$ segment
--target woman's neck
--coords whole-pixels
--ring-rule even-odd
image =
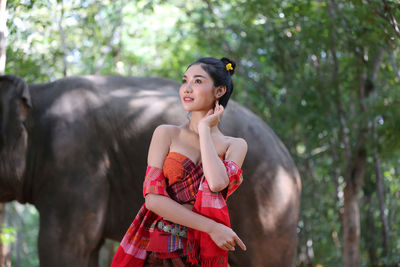
[[[187,128],[192,132],[198,135],[198,126],[200,121],[207,113],[207,111],[195,111],[191,113],[193,114],[192,115],[190,120],[187,124]],[[211,128],[210,127],[210,131],[213,135],[213,133],[217,133],[219,130],[217,126],[218,126],[218,124]]]

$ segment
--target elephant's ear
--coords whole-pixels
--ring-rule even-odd
[[[28,114],[30,109],[32,108],[31,96],[30,95],[29,88],[28,84],[22,79],[20,77],[19,79],[14,81],[16,84],[17,95],[20,99],[19,114],[20,119],[23,121],[25,120]]]

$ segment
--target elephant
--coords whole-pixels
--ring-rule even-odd
[[[40,266],[98,266],[99,250],[106,239],[120,241],[143,203],[143,182],[147,164],[147,153],[154,129],[161,124],[180,125],[188,119],[179,99],[179,83],[169,79],[157,77],[132,77],[95,75],[66,77],[47,83],[27,83],[24,79],[14,75],[0,76],[0,202],[16,201],[33,204],[40,214],[38,244]],[[248,151],[243,166],[243,183],[228,201],[232,228],[247,246],[247,251],[228,252],[230,266],[295,266],[297,239],[297,225],[300,207],[301,181],[299,173],[286,147],[268,125],[248,109],[231,99],[226,108],[219,125],[220,129],[225,135],[244,138],[248,144]]]

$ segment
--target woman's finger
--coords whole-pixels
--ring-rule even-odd
[[[236,244],[238,244],[242,249],[242,250],[246,251],[247,248],[246,247],[242,240],[237,236],[234,237]]]
[[[229,250],[229,249],[225,244],[218,247],[222,248],[221,249],[225,250]]]
[[[235,241],[230,241],[227,243],[231,246],[231,250],[235,250],[235,245],[236,245]]]
[[[228,250],[233,251],[235,250],[234,246],[230,245],[232,244],[226,243],[223,245],[224,249]]]

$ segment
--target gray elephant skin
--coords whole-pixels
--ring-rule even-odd
[[[40,265],[44,267],[85,266],[98,266],[99,251],[106,238],[120,241],[143,203],[142,187],[147,164],[147,154],[153,131],[160,124],[180,125],[187,120],[187,112],[183,110],[179,97],[179,83],[168,79],[152,77],[90,76],[67,77],[50,83],[28,84],[21,78],[12,75],[0,76],[0,202],[7,202],[15,200],[21,203],[32,203],[40,213],[40,226],[38,242]],[[225,135],[244,138],[248,144],[248,152],[242,167],[244,182],[228,201],[232,227],[247,246],[247,252],[238,248],[229,254],[230,266],[273,266],[282,267],[295,265],[297,241],[297,224],[299,213],[301,184],[299,174],[285,146],[268,126],[254,114],[234,101],[230,100],[221,119],[220,128]]]

